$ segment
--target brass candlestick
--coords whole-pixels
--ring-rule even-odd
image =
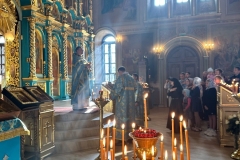
[[[104,99],[103,96],[103,91],[99,91],[99,95],[100,97],[96,99],[92,99],[93,102],[98,106],[100,110],[99,125],[99,144],[100,146],[101,132],[103,128],[103,109],[105,105],[109,102],[111,101],[108,99]],[[95,157],[95,160],[100,160],[101,158],[100,154],[99,155],[96,159]],[[100,153],[100,149],[100,148],[99,146],[98,152]]]

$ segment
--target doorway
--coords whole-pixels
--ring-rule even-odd
[[[166,76],[169,77],[171,76],[172,77],[179,79],[179,76],[181,72],[190,72],[192,78],[200,75],[199,72],[200,72],[199,69],[199,56],[197,52],[197,51],[190,47],[186,46],[178,46],[170,51],[167,57],[167,72]]]

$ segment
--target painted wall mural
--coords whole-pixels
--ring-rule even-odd
[[[221,68],[224,70],[224,74],[226,75],[230,75],[232,74],[232,70],[234,66],[240,66],[240,29],[239,31],[240,25],[226,25],[224,26],[212,27],[212,35],[214,42],[215,46],[214,55],[214,67],[217,68]]]

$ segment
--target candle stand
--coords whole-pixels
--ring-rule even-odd
[[[99,93],[100,97],[96,99],[92,99],[93,102],[98,106],[100,110],[99,123],[99,144],[100,146],[101,132],[103,128],[103,109],[105,105],[109,102],[110,102],[110,100],[105,98],[103,98],[103,91],[99,91]],[[99,155],[96,159],[95,157],[95,160],[100,160],[101,158],[100,154]],[[98,151],[100,153],[100,147],[99,146]]]

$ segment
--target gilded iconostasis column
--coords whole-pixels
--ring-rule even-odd
[[[92,15],[93,9],[92,4],[92,0],[89,0],[89,12],[91,19],[93,19]]]
[[[63,64],[64,68],[63,69],[64,73],[63,78],[66,79],[68,78],[68,66],[67,61],[68,63],[67,50],[67,33],[65,32],[62,33],[63,40],[62,45],[63,43]]]
[[[30,30],[29,33],[30,31],[30,78],[36,78],[36,59],[35,44],[35,25],[36,19],[34,17],[30,17],[28,18]]]
[[[46,28],[47,34],[47,46],[48,62],[48,78],[53,78],[52,62],[52,41],[53,43],[52,38],[52,28],[51,26],[47,26]]]

